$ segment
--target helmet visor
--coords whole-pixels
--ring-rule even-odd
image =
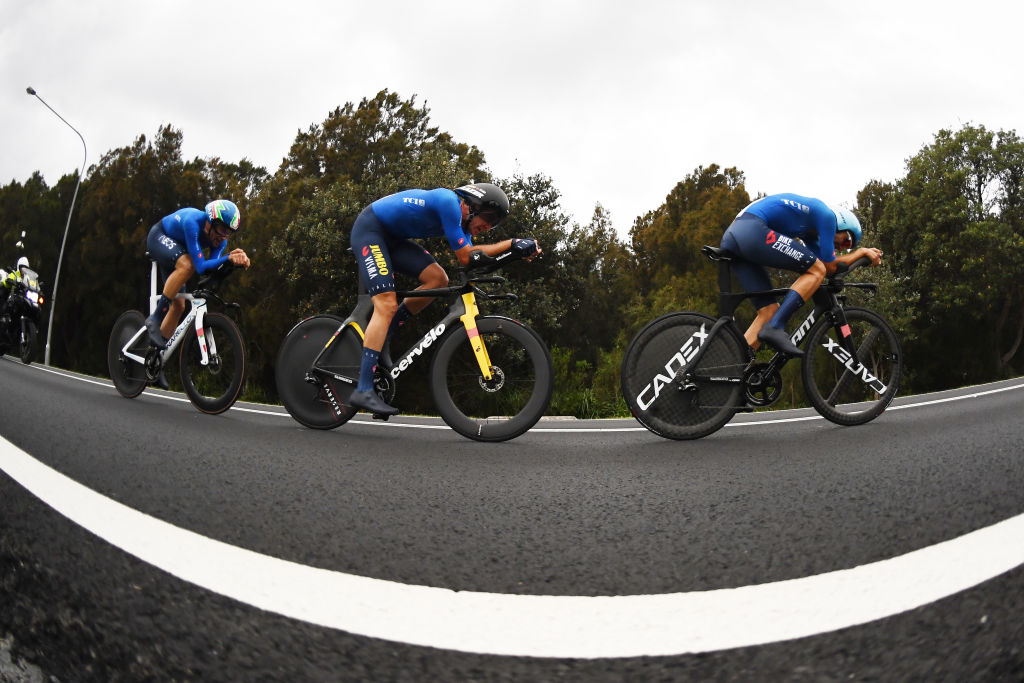
[[[230,236],[233,230],[223,221],[218,219],[212,222],[212,228],[215,233],[220,236],[226,238]]]
[[[492,228],[498,225],[503,220],[505,216],[501,213],[493,209],[482,209],[476,213],[476,215],[486,221]]]

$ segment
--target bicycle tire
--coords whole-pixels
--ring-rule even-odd
[[[809,330],[806,352],[802,365],[802,378],[807,396],[814,408],[827,419],[837,424],[848,426],[864,424],[881,414],[891,402],[898,391],[902,373],[902,355],[898,339],[893,329],[884,318],[870,310],[861,308],[846,308],[845,312],[854,346],[857,350],[857,359],[852,359],[838,342],[840,333],[828,316],[822,318]]]
[[[653,433],[666,438],[678,440],[697,439],[713,433],[725,425],[741,406],[743,390],[743,371],[748,361],[745,345],[730,328],[722,328],[714,337],[701,342],[710,346],[690,373],[693,382],[687,387],[680,386],[673,375],[683,363],[679,360],[685,354],[687,358],[700,346],[693,346],[691,340],[700,339],[700,334],[709,334],[715,322],[714,318],[695,312],[678,312],[662,316],[649,323],[632,340],[624,355],[621,370],[622,395],[635,419]],[[732,382],[711,382],[710,377],[733,377]]]
[[[185,393],[196,408],[207,414],[219,414],[229,409],[237,400],[244,385],[246,369],[246,355],[242,335],[232,319],[225,315],[211,312],[205,315],[203,325],[204,333],[208,346],[211,338],[215,341],[216,355],[210,355],[206,367],[200,363],[202,357],[195,325],[190,326],[184,336],[179,354],[180,376]]]
[[[24,322],[26,332],[25,339],[19,341],[19,356],[23,364],[29,365],[34,357],[37,334],[37,329],[35,323],[29,319]]]
[[[549,406],[553,389],[553,365],[547,346],[532,329],[511,319],[495,316],[477,318],[477,327],[490,359],[493,378],[490,383],[483,380],[477,360],[464,327],[457,327],[443,338],[432,361],[430,372],[430,388],[440,416],[456,432],[472,440],[487,442],[505,441],[522,435],[537,423]]]
[[[108,343],[107,356],[108,372],[114,386],[120,395],[126,398],[136,398],[145,388],[147,383],[144,365],[124,357],[121,352],[126,343],[144,326],[145,316],[137,310],[130,310],[121,314],[115,322]],[[133,353],[144,358],[149,348],[149,338],[144,332],[135,342],[130,349]]]
[[[332,404],[322,387],[306,382],[305,378],[314,361],[344,321],[336,316],[324,314],[311,317],[300,322],[289,331],[281,345],[276,361],[275,380],[279,398],[290,415],[299,423],[312,429],[331,429],[341,426],[357,413],[358,409],[346,403],[355,386],[332,378],[326,378],[337,403]],[[336,374],[358,380],[362,355],[362,342],[357,333],[349,326],[341,332],[321,359],[319,366]]]

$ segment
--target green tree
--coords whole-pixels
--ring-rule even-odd
[[[35,172],[24,184],[14,181],[0,189],[0,267],[11,268],[22,255],[28,258],[32,268],[38,272],[46,290],[52,291],[60,243],[67,218],[67,210],[78,174],[64,176],[55,187],[49,188],[40,172]],[[24,247],[16,246],[20,241]]]
[[[1012,131],[990,132],[982,126],[966,125],[958,131],[941,130],[932,142],[907,161],[907,174],[892,188],[869,184],[857,198],[863,209],[869,207],[872,220],[877,218],[875,242],[885,252],[886,276],[894,289],[883,302],[890,311],[903,306],[901,331],[908,358],[914,360],[908,369],[911,385],[920,391],[991,379],[1019,371],[1021,338],[1024,333],[1024,266],[1024,231],[1022,227],[1021,180],[1024,176],[1024,158],[1020,138]]]
[[[636,291],[640,294],[627,314],[627,324],[636,330],[655,316],[674,310],[698,310],[714,312],[717,305],[717,268],[699,252],[705,243],[717,247],[725,230],[738,213],[751,200],[745,188],[743,173],[734,168],[722,170],[717,164],[706,167],[699,167],[674,187],[661,207],[638,219],[631,230],[632,246],[636,259]]]

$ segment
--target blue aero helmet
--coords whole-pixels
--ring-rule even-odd
[[[862,229],[859,221],[855,214],[847,209],[837,208],[832,208],[837,223],[836,232],[846,231],[850,232],[852,241],[852,247],[855,248],[859,245],[862,237]]]
[[[214,228],[218,222],[222,223],[232,231],[236,231],[240,223],[240,212],[238,208],[232,201],[225,199],[218,199],[206,204],[205,211],[211,224]]]

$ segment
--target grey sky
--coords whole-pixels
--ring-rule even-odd
[[[81,165],[81,143],[73,133],[24,90],[30,85],[86,137],[90,166],[104,153],[168,123],[184,131],[183,155],[250,160],[274,172],[299,130],[322,121],[334,107],[387,89],[427,104],[434,125],[483,150],[494,175],[546,173],[562,194],[563,208],[578,222],[587,223],[597,201],[609,210],[620,234],[625,234],[636,217],[659,206],[673,186],[699,165],[736,166],[746,174],[749,193],[796,192],[850,205],[868,179],[894,180],[903,174],[904,162],[942,129],[973,122],[994,129],[1020,129],[1024,111],[1019,38],[1024,10],[1014,3],[979,0],[972,2],[760,2],[724,0],[681,2],[614,1],[410,2],[158,0],[0,0],[0,183],[24,180],[38,168],[50,183]]]

